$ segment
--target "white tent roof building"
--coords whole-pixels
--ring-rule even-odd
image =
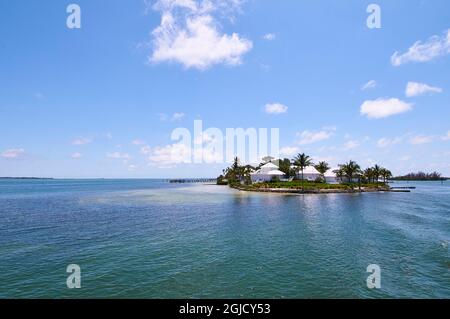
[[[337,177],[336,174],[335,172],[334,174],[334,170],[338,169],[337,168],[333,168],[329,170],[324,174],[325,180],[326,182],[331,184],[335,184],[339,182]]]
[[[269,163],[264,164],[260,169],[259,171],[263,172],[267,172],[273,170],[278,170],[279,168],[278,166],[274,164],[269,162]]]
[[[264,165],[261,168],[255,172],[251,173],[251,176],[252,182],[265,182],[270,181],[275,177],[281,177],[285,175],[285,173],[279,170],[278,166],[272,163],[268,163]]]
[[[337,170],[337,168],[333,168],[329,170],[323,175],[326,177],[332,177],[336,178],[336,173],[334,173],[334,170]]]
[[[271,170],[273,171],[269,171],[267,174],[267,175],[278,176],[282,176],[286,175],[285,173],[279,170]]]
[[[311,181],[314,181],[322,176],[321,175],[314,167],[315,166],[308,166],[303,169],[303,179]],[[297,178],[301,179],[302,177],[302,173],[299,169],[297,176]],[[296,166],[292,166],[292,168],[296,168]]]
[[[320,175],[320,174],[313,166],[309,166],[305,168],[304,167],[303,173],[306,174]]]
[[[260,167],[260,169],[256,171],[251,173],[251,178],[253,183],[264,182],[272,181],[274,177],[278,177],[281,181],[286,175],[284,172],[280,171],[278,166],[271,162],[269,162]],[[310,181],[315,181],[318,179],[322,178],[321,174],[312,166],[304,167],[303,173],[303,179]],[[332,171],[337,168],[334,168],[327,171],[324,175],[326,182],[332,184],[340,182],[337,178],[335,173]],[[300,170],[297,175],[297,178],[302,179],[302,174]],[[297,166],[291,166],[294,170]]]

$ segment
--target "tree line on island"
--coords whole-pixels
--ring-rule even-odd
[[[416,172],[418,173],[411,173],[401,176],[394,177],[393,180],[404,181],[443,181],[448,179],[449,178],[443,177],[441,173],[436,172],[428,173],[420,172]]]
[[[304,153],[300,153],[292,159],[285,158],[277,160],[271,157],[267,157],[263,158],[263,162],[257,166],[245,165],[241,165],[238,157],[234,158],[233,164],[229,167],[223,170],[223,174],[217,178],[218,184],[231,184],[242,183],[246,185],[252,184],[251,173],[256,171],[269,162],[276,163],[280,171],[284,173],[286,178],[292,178],[295,180],[304,180],[304,170],[310,166],[314,167],[320,174],[320,179],[314,182],[326,183],[325,175],[331,168],[328,162],[321,161],[314,165],[312,158]],[[376,183],[382,178],[385,183],[394,176],[391,171],[378,165],[367,168],[364,171],[359,164],[352,160],[345,163],[339,164],[337,169],[332,172],[336,174],[336,178],[343,182],[346,181],[350,183],[357,181],[357,182]]]

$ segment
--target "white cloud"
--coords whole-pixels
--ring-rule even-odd
[[[142,154],[146,155],[150,154],[152,149],[151,148],[151,147],[147,145],[148,146],[145,146],[141,147],[140,152]]]
[[[26,151],[22,148],[18,149],[10,149],[6,150],[1,153],[0,152],[0,157],[10,159],[16,159],[22,157],[25,152]]]
[[[150,164],[159,167],[163,168],[172,167],[177,164],[186,163],[191,163],[191,155],[192,153],[190,148],[183,144],[178,143],[176,144],[167,145],[163,147],[156,147],[148,158]]]
[[[127,153],[114,152],[112,153],[108,153],[106,156],[109,158],[116,159],[120,159],[127,160],[131,158],[131,156]]]
[[[360,146],[360,143],[358,141],[354,140],[350,140],[345,143],[343,148],[345,149],[343,150],[350,150],[356,148]]]
[[[418,136],[411,137],[410,141],[409,142],[414,145],[419,145],[431,143],[433,140],[434,139],[433,136],[418,135]]]
[[[428,93],[441,93],[442,89],[438,87],[429,86],[429,85],[422,83],[412,82],[408,82],[405,93],[407,97],[412,97],[425,94]]]
[[[446,141],[450,140],[450,131],[448,131],[445,136],[442,137],[442,140]]]
[[[373,159],[371,158],[367,158],[366,157],[365,162],[367,165],[368,166],[372,166],[378,163]]]
[[[240,0],[222,0],[218,1],[202,0],[197,1],[191,0],[158,0],[153,8],[161,13],[161,21],[159,26],[152,31],[153,39],[153,53],[148,59],[152,62],[177,62],[188,68],[206,69],[216,64],[239,65],[242,61],[242,56],[251,50],[253,45],[251,41],[241,37],[237,33],[227,34],[223,33],[214,15],[217,11],[224,12],[240,8]]]
[[[265,112],[269,114],[279,114],[286,113],[288,109],[288,107],[280,103],[269,103],[265,105]]]
[[[201,149],[195,150],[191,153],[193,153],[194,160],[198,161],[202,161],[206,163],[222,163],[224,159],[223,156],[223,152],[220,151],[208,146],[205,146]]]
[[[399,160],[402,161],[407,161],[411,160],[412,157],[408,155],[407,155],[400,157]]]
[[[280,149],[279,153],[284,156],[292,156],[298,153],[299,152],[299,148],[297,147],[284,147]]]
[[[144,145],[145,143],[145,141],[138,139],[136,139],[132,141],[133,146],[134,145],[139,145],[137,146],[141,145]]]
[[[335,130],[335,128],[323,128],[322,130],[318,131],[310,131],[306,130],[300,133],[297,133],[298,137],[300,138],[298,142],[299,145],[304,145],[311,144],[326,140],[330,138],[333,134]]]
[[[410,111],[412,109],[412,105],[396,98],[386,99],[381,98],[376,100],[368,100],[363,103],[360,108],[361,114],[373,119],[379,119],[388,117],[394,115],[399,114]]]
[[[185,116],[185,114],[181,112],[176,112],[178,113],[174,113],[172,116],[171,120],[174,121],[178,121],[182,120]]]
[[[78,159],[82,158],[83,155],[81,153],[77,152],[76,152],[72,154],[71,157],[73,159]]]
[[[223,141],[223,137],[219,137],[212,134],[212,135],[209,134],[205,132],[203,132],[203,133],[199,135],[194,139],[193,143],[196,145],[208,145],[212,143],[218,143]]]
[[[175,112],[177,113],[173,113],[170,117],[170,121],[174,122],[182,120],[186,115],[185,113],[179,112]],[[165,122],[165,121],[169,120],[169,115],[164,113],[159,113],[158,115],[161,122]]]
[[[263,39],[268,41],[272,41],[276,39],[276,34],[272,33],[266,33],[268,34],[264,34],[262,37]]]
[[[391,60],[392,65],[399,66],[406,63],[415,62],[427,62],[432,60],[438,57],[446,55],[450,53],[450,28],[441,36],[434,35],[424,42],[418,41],[411,46],[406,53],[401,54],[398,52],[396,52],[392,55]]]
[[[376,88],[377,84],[378,83],[374,80],[370,80],[370,81],[361,86],[361,90],[364,91],[370,89]]]
[[[131,165],[128,165],[128,170],[131,171],[135,171],[137,168],[137,166],[133,164],[129,164]]]
[[[168,115],[164,113],[159,113],[158,116],[159,116],[159,120],[162,122],[167,121],[168,117]]]
[[[323,161],[328,163],[333,162],[337,159],[336,158],[332,156],[313,156],[314,162],[317,163],[321,162]],[[333,170],[334,170],[334,168],[330,169]]]
[[[382,148],[384,148],[401,143],[403,140],[403,138],[401,137],[398,137],[390,139],[388,138],[382,138],[377,141],[377,147]]]
[[[78,138],[72,141],[72,145],[84,145],[92,143],[92,140],[88,138]]]
[[[331,153],[336,151],[337,149],[337,147],[333,145],[334,146],[322,146],[317,149],[317,151],[322,153],[323,152]]]
[[[204,163],[223,163],[224,159],[223,146],[218,137],[204,133],[193,141],[195,146],[194,148],[181,143],[170,144],[165,146],[152,148],[153,149],[148,148],[145,153],[150,165],[162,168],[171,168],[176,166],[179,164]]]

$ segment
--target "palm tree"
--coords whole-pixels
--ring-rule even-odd
[[[251,165],[248,165],[241,167],[241,175],[243,179],[245,184],[247,185],[251,185],[252,181],[251,178],[251,174],[254,170],[254,166],[253,168]]]
[[[358,169],[354,176],[357,177],[358,181],[358,188],[361,193],[361,183],[362,179],[364,176],[364,174],[362,170],[360,169]]]
[[[342,169],[343,168],[338,168],[340,169],[333,170],[333,173],[337,174],[336,175],[336,179],[339,179],[342,183],[343,179],[344,175],[345,175]]]
[[[373,180],[374,174],[373,168],[366,168],[368,169],[364,170],[364,176],[367,180],[369,183]]]
[[[301,171],[302,180],[304,179],[304,175],[303,172],[306,167],[313,165],[313,161],[312,160],[309,156],[304,153],[300,154],[299,154],[293,159],[293,163],[296,167],[296,172]]]
[[[289,159],[285,158],[286,159],[280,160],[278,162],[279,170],[285,173],[287,175],[285,176],[290,176],[291,172],[291,163]]]
[[[392,176],[393,176],[391,171],[387,169],[383,168],[380,170],[380,174],[383,178],[385,184],[386,183],[388,179],[392,178]]]
[[[306,167],[313,165],[313,161],[312,160],[309,156],[304,153],[300,154],[299,154],[294,158],[293,163],[296,167],[296,173],[298,174],[299,169],[301,171],[302,189],[303,191],[304,187],[304,184],[303,186],[304,180],[304,174],[303,172]]]
[[[362,173],[359,165],[354,161],[350,160],[348,163],[339,165],[339,166],[342,170],[344,174],[348,179],[349,182],[351,183],[353,180],[353,178]]]
[[[241,169],[240,162],[238,157],[235,157],[233,163],[230,167],[226,169],[226,177],[232,182],[240,181],[241,177]]]
[[[325,176],[324,175],[330,168],[329,164],[323,160],[316,165],[314,167],[321,175],[323,181],[326,182]]]
[[[237,157],[235,157],[233,162],[232,167],[233,170],[237,170],[239,168],[240,162],[239,158]]]
[[[223,174],[225,178],[231,181],[232,177],[231,175],[231,171],[229,167],[223,170]]]
[[[374,167],[373,166],[374,182],[378,182],[379,177],[381,172],[382,167],[378,166],[380,165],[376,165]]]

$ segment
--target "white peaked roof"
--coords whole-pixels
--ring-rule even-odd
[[[251,175],[255,175],[255,176],[259,175],[270,176],[270,175],[275,176],[282,176],[287,175],[283,172],[278,170],[274,170],[264,171],[259,170],[259,171],[252,173],[249,174]]]
[[[329,170],[323,175],[326,177],[336,177],[336,173],[332,172],[338,168],[334,168]]]
[[[285,174],[285,173],[279,170],[278,166],[272,163],[266,163],[257,171],[253,173],[250,174],[253,175],[261,175],[284,176]]]
[[[285,174],[284,172],[277,170],[274,170],[270,171],[264,174],[270,175],[279,176],[284,176]]]
[[[271,169],[278,170],[278,166],[277,166],[274,164],[270,162],[266,164],[261,167],[261,170]]]
[[[309,167],[305,167],[303,171],[304,174],[321,174],[312,166],[307,166]]]

